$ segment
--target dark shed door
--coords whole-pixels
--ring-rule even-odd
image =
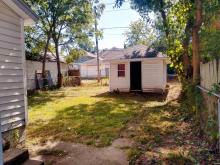
[[[141,70],[141,62],[131,62],[130,65],[130,90],[133,91],[131,90],[136,91],[134,90],[138,91],[141,91],[142,89],[142,85],[141,81],[142,83],[141,79],[142,81]]]

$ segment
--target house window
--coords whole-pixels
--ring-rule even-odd
[[[125,77],[125,64],[118,64],[118,77]]]

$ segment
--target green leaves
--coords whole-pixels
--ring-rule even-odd
[[[73,62],[80,57],[84,55],[85,55],[85,51],[78,49],[72,49],[69,54],[70,55],[66,56],[66,62],[68,63],[72,63]]]
[[[151,45],[156,39],[156,33],[152,27],[143,20],[137,20],[139,21],[132,22],[129,27],[129,30],[124,33],[126,34],[124,34],[126,37],[125,46],[128,47],[140,44],[147,45]]]

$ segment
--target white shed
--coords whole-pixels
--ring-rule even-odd
[[[124,51],[118,52],[117,57],[116,55],[109,61],[110,65],[110,81],[109,83],[110,91],[117,91],[126,92],[132,91],[155,92],[162,92],[165,90],[167,82],[167,57],[160,52],[142,45],[138,45],[133,47],[122,50]]]
[[[24,25],[29,25],[35,22],[38,18],[25,3],[21,0],[0,0],[0,112],[1,124],[2,132],[6,132],[16,128],[24,126],[27,119],[27,105],[26,90],[25,67],[25,63],[24,30]]]

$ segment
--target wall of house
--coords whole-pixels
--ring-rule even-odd
[[[36,89],[36,85],[35,76],[36,71],[42,72],[42,62],[26,60],[26,66],[27,82],[27,88],[28,90],[32,90]],[[46,65],[46,70],[49,70],[53,81],[55,85],[57,82],[57,63],[55,62],[47,62]],[[66,74],[68,70],[68,64],[62,63],[61,64],[61,70],[62,74]]]
[[[97,76],[97,66],[95,65],[91,65],[81,64],[80,67],[80,76],[83,78],[96,78]],[[108,77],[109,73],[109,64],[101,64],[100,67],[101,77]]]
[[[111,92],[115,90],[118,90],[122,92],[126,92],[130,91],[130,62],[126,62],[116,63],[112,62],[111,64],[110,62],[110,77],[109,75],[110,79],[109,81],[110,86],[110,90]],[[118,64],[125,64],[125,77],[118,77]]]
[[[15,128],[21,127],[21,126],[25,125],[25,111],[26,103],[25,105],[26,95],[24,83],[24,73],[23,46],[23,35],[24,37],[23,30],[23,21],[9,8],[0,0],[0,114],[1,120],[2,132],[5,132]]]
[[[165,89],[166,85],[166,72],[166,64],[164,60],[154,60],[148,59],[150,60],[146,60],[142,61],[142,90],[145,92],[160,92],[160,91]]]

